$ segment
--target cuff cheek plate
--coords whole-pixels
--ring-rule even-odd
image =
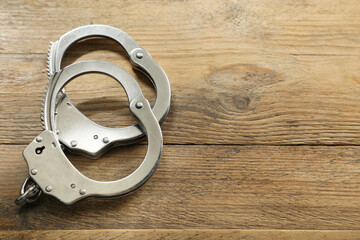
[[[23,151],[23,155],[28,165],[30,176],[38,185],[44,193],[54,196],[62,202],[66,204],[72,204],[78,200],[90,197],[118,197],[127,194],[136,189],[146,182],[156,169],[162,150],[162,135],[158,120],[149,103],[142,93],[139,86],[133,77],[121,68],[111,63],[99,61],[87,61],[75,63],[54,74],[54,84],[51,84],[46,95],[44,109],[44,117],[45,130],[32,141]],[[148,137],[148,149],[145,157],[142,163],[133,173],[128,176],[116,181],[106,182],[99,182],[86,177],[77,170],[66,157],[61,148],[59,136],[56,133],[56,121],[55,116],[60,116],[60,113],[55,115],[57,96],[63,87],[75,77],[88,72],[96,72],[106,74],[114,78],[122,85],[126,92],[129,102],[131,112],[138,121],[139,125],[130,127],[133,130],[129,131],[137,136],[143,133]],[[99,146],[103,149],[110,148],[109,144],[104,143],[100,138],[86,137],[78,142],[78,148]],[[88,130],[80,127],[78,131],[82,134],[87,134]],[[113,137],[112,132],[108,132],[109,139]]]
[[[99,36],[109,38],[117,42],[124,48],[128,55],[134,68],[145,73],[152,82],[156,90],[157,95],[155,104],[152,110],[155,117],[160,124],[163,122],[169,110],[170,104],[171,93],[169,81],[163,69],[155,62],[147,51],[139,46],[134,39],[124,32],[116,28],[104,25],[90,25],[88,26],[80,27],[68,32],[50,46],[48,58],[48,72],[52,82],[57,80],[52,75],[61,70],[61,61],[67,49],[74,43],[82,39]],[[123,128],[110,128],[102,126],[92,121],[85,116],[71,104],[70,100],[65,92],[59,94],[59,100],[56,109],[57,116],[55,121],[56,129],[59,139],[70,151],[84,155],[95,159],[101,156],[110,147],[122,145],[127,145],[142,140],[144,136],[144,132],[136,125]],[[94,143],[87,140],[98,133],[101,133],[109,142],[105,145],[98,141]],[[50,116],[43,114],[43,121],[46,122]],[[83,131],[84,128],[88,130]]]

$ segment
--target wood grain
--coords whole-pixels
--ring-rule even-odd
[[[0,186],[0,238],[13,239],[80,239],[293,239],[359,239],[360,219],[360,140],[360,6],[358,0],[253,1],[231,0],[182,1],[174,0],[117,0],[89,1],[1,0],[0,5]],[[133,194],[123,198],[112,200],[89,199],[70,207],[64,206],[55,199],[44,197],[35,205],[18,208],[13,202],[27,173],[27,168],[20,151],[41,131],[40,107],[43,90],[47,83],[46,68],[46,55],[49,41],[54,41],[71,29],[88,24],[107,24],[121,29],[130,34],[163,68],[169,77],[172,89],[172,103],[170,112],[162,128],[164,136],[164,153],[157,171],[147,184]],[[65,87],[72,100],[83,113],[100,124],[111,127],[126,126],[135,122],[128,113],[128,105],[123,89],[109,78],[98,74],[87,74],[76,79]],[[74,165],[87,176],[99,180],[115,180],[132,172],[141,162],[146,150],[144,142],[130,147],[114,149],[97,161],[67,154]],[[106,39],[94,38],[74,44],[64,57],[63,66],[82,60],[93,59],[105,60],[117,64],[133,74],[147,98],[154,104],[156,94],[148,79],[139,73],[133,71],[121,47]]]
[[[36,205],[20,208],[11,203],[17,196],[19,187],[26,175],[27,168],[20,153],[24,146],[2,145],[0,150],[3,154],[2,163],[0,167],[1,229],[6,230],[109,229],[152,229],[156,228],[185,229],[189,228],[220,229],[228,228],[255,229],[308,229],[357,230],[360,226],[359,198],[360,170],[359,163],[360,147],[262,146],[199,146],[166,145],[159,167],[153,177],[140,189],[135,193],[123,198],[111,200],[102,200],[90,199],[67,207],[52,198],[44,197]],[[102,158],[96,161],[77,156],[69,156],[75,166],[86,175],[97,180],[114,180],[130,173],[141,163],[146,148],[142,145],[136,145],[129,148],[114,149]]]
[[[48,43],[74,27],[95,22],[109,24],[122,29],[130,34],[153,55],[169,76],[173,94],[170,114],[163,126],[165,144],[257,144],[272,145],[295,144],[328,145],[358,145],[360,141],[360,63],[360,25],[358,1],[307,1],[303,3],[274,0],[266,3],[262,1],[208,1],[208,5],[200,1],[143,1],[139,2],[90,1],[88,5],[75,1],[60,3],[49,3],[45,1],[2,1],[0,11],[2,25],[0,47],[0,76],[1,80],[0,103],[2,113],[0,121],[0,142],[9,144],[26,143],[39,131],[39,108],[42,92],[46,82],[45,66]],[[82,111],[98,122],[110,126],[126,126],[130,121],[127,109],[123,91],[107,78],[87,76],[85,82],[77,81],[70,88],[70,96],[79,104]],[[70,50],[66,63],[83,59],[99,59],[111,61],[130,70],[129,64],[121,54],[120,48],[110,41],[94,40]],[[146,95],[154,100],[154,94],[147,82],[141,86]],[[109,110],[104,114],[103,105]],[[102,16],[104,8],[107,16]]]
[[[278,230],[181,230],[156,229],[152,230],[73,230],[31,231],[0,231],[0,237],[8,239],[67,239],[65,240],[79,239],[141,239],[145,240],[150,239],[163,239],[180,240],[191,239],[226,240],[230,239],[245,240],[254,240],[258,239],[265,240],[284,240],[288,239],[299,240],[307,239],[324,240],[355,240],[359,239],[360,231],[322,231],[306,230],[300,231]]]

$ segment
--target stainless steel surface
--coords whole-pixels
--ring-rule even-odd
[[[160,66],[154,61],[146,50],[139,47],[130,36],[118,29],[103,25],[90,25],[75,29],[67,33],[54,43],[50,43],[47,62],[49,83],[44,92],[41,119],[45,130],[34,139],[23,151],[23,155],[28,165],[29,173],[20,191],[20,196],[14,201],[18,204],[36,201],[42,192],[52,195],[66,204],[72,204],[78,200],[90,197],[118,197],[130,193],[146,182],[155,171],[162,152],[162,135],[159,123],[164,120],[169,110],[171,95],[169,82],[166,75]],[[72,104],[63,87],[76,76],[91,72],[96,72],[106,74],[112,77],[122,85],[128,97],[131,113],[138,120],[138,124],[123,128],[108,128],[97,124],[86,117]],[[148,148],[145,158],[139,167],[130,175],[117,181],[105,182],[95,181],[84,176],[72,165],[63,152],[64,145],[73,152],[78,153],[94,158],[98,158],[111,147],[130,144],[142,139],[146,134],[148,138]],[[72,64],[62,70],[60,68],[63,55],[70,46],[77,41],[91,36],[100,36],[112,39],[119,43],[127,52],[134,68],[145,73],[154,84],[157,93],[157,97],[153,110],[142,93],[139,86],[133,77],[121,68],[111,63],[99,61],[88,61]]]
[[[76,147],[77,145],[77,141],[73,141],[75,140],[71,141],[70,145],[71,143],[71,147]]]
[[[124,88],[130,102],[139,96],[143,97],[141,90],[135,79],[127,72],[116,65],[102,61],[85,61],[73,64],[56,73],[53,77],[55,79],[49,82],[48,91],[45,96],[43,113],[45,129],[53,131],[56,129],[60,130],[58,135],[60,141],[68,147],[70,151],[74,151],[92,158],[98,158],[109,149],[118,145],[118,136],[130,136],[137,132],[142,132],[138,125],[122,128],[112,128],[101,126],[85,117],[83,114],[74,114],[79,111],[69,102],[64,102],[68,99],[64,93],[60,98],[52,93],[61,91],[61,86],[70,79],[85,73],[92,72],[104,73],[117,80]],[[55,115],[55,105],[49,106],[51,101],[55,104],[57,101],[58,107],[56,110],[59,113]],[[96,135],[104,141],[97,140],[92,136]],[[62,124],[62,129],[59,128],[60,121]],[[64,142],[63,139],[70,139]],[[61,104],[62,101],[66,104]]]
[[[48,89],[51,91],[51,86],[55,85],[57,80],[56,73],[61,70],[61,61],[67,49],[75,42],[85,38],[96,36],[106,37],[112,39],[121,45],[126,51],[130,58],[133,67],[145,73],[153,83],[156,90],[157,96],[156,101],[153,108],[153,112],[157,120],[162,123],[169,111],[171,95],[171,91],[169,81],[165,73],[160,66],[156,63],[145,49],[140,48],[134,39],[124,32],[116,28],[104,25],[89,25],[74,29],[65,34],[57,41],[50,44],[48,59],[48,71],[50,82]],[[92,158],[98,158],[110,147],[122,145],[127,145],[143,139],[144,133],[138,125],[135,125],[123,128],[110,128],[104,127],[92,121],[82,114],[71,102],[64,91],[59,93],[56,108],[57,119],[54,126],[58,131],[58,137],[63,144],[73,152],[85,155]],[[93,142],[89,141],[90,136],[98,135],[102,139],[106,138],[111,140],[109,144],[99,145],[96,151],[94,151]],[[43,123],[48,122],[50,115],[42,113],[42,117]],[[71,144],[76,139],[80,144]],[[44,129],[49,129],[45,125]]]
[[[141,109],[143,107],[143,103],[141,102],[137,102],[136,104],[136,108]]]
[[[143,58],[143,53],[139,52],[136,54],[136,57],[139,59]]]
[[[72,204],[82,199],[90,197],[118,197],[130,193],[146,182],[154,172],[156,168],[162,152],[162,135],[159,123],[152,111],[149,103],[144,97],[136,81],[131,77],[121,68],[111,63],[98,61],[87,61],[73,64],[56,73],[54,76],[57,79],[49,84],[49,90],[46,95],[44,103],[44,122],[46,129],[29,144],[22,153],[28,165],[29,175],[35,168],[38,174],[32,175],[32,179],[36,182],[31,189],[29,187],[26,192],[31,191],[39,187],[44,193],[55,197],[66,204]],[[138,127],[148,136],[148,149],[145,157],[142,163],[132,174],[116,181],[106,182],[101,182],[90,179],[79,172],[66,157],[61,148],[58,135],[54,132],[56,129],[56,120],[61,114],[55,115],[55,106],[58,99],[57,95],[65,85],[75,77],[88,72],[100,72],[113,77],[123,86],[129,99],[130,111],[139,122]],[[88,138],[83,139],[96,148],[105,144],[96,139],[93,133]],[[30,197],[23,193],[16,201],[23,202]],[[108,138],[109,142],[106,146],[113,142],[109,134],[102,139]],[[96,134],[102,137],[103,131]],[[78,140],[78,145],[82,145],[82,141]],[[81,131],[88,131],[84,127]],[[35,194],[42,193],[39,190]],[[139,102],[142,107],[138,108]],[[36,141],[41,138],[43,141]]]
[[[29,177],[27,177],[24,182],[20,190],[20,195],[15,201],[16,204],[19,205],[26,203],[32,203],[36,201],[38,199],[42,192],[39,186],[33,182],[33,180]]]

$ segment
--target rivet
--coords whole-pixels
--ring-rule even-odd
[[[86,190],[84,189],[80,189],[79,192],[81,195],[85,195],[86,194]]]
[[[78,143],[76,142],[78,141],[72,140],[74,141],[70,141],[72,142],[70,143],[72,147],[76,147]]]
[[[141,109],[143,107],[143,103],[141,102],[137,102],[135,106],[136,106],[137,109]]]
[[[52,186],[48,185],[50,186],[46,186],[45,190],[48,192],[51,192],[52,190]]]
[[[94,139],[98,139],[98,135],[94,135],[93,137]]]
[[[70,188],[75,188],[77,186],[74,184],[69,185],[72,187]]]
[[[104,143],[108,143],[109,141],[108,137],[104,137],[103,140]]]
[[[36,175],[38,172],[38,170],[36,169],[32,169],[31,172],[32,175]]]
[[[42,141],[42,137],[38,136],[36,138],[36,142],[40,143]]]
[[[137,55],[136,56],[138,59],[142,59],[144,55],[142,54],[144,53],[139,52],[135,54]]]

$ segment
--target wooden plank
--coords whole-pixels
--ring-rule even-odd
[[[30,231],[0,231],[0,237],[8,239],[64,239],[69,240],[74,239],[144,239],[169,239],[173,240],[192,239],[206,239],[210,240],[214,239],[218,240],[225,239],[245,239],[249,240],[264,239],[284,240],[288,239],[299,240],[307,239],[320,240],[352,240],[359,239],[360,231],[353,231],[345,230],[341,231],[297,230],[298,231],[290,230],[210,230],[206,229],[202,230],[184,230],[162,229],[158,229],[154,230],[68,230]]]
[[[306,80],[289,78],[284,80],[278,76],[272,79],[262,79],[263,73],[267,76],[274,75],[253,65],[241,65],[222,68],[209,77],[199,77],[198,81],[205,83],[201,86],[192,85],[193,78],[175,79],[171,77],[179,73],[169,72],[173,91],[171,110],[163,126],[165,144],[268,144],[272,145],[285,144],[334,144],[360,144],[360,97],[358,83],[352,82],[356,85],[344,84],[344,79],[338,78],[333,82],[329,81],[321,82],[319,78],[310,77]],[[0,58],[0,65],[4,69],[0,73],[0,77],[6,81],[1,82],[0,99],[2,115],[0,117],[0,142],[25,144],[41,130],[39,116],[43,91],[47,82],[44,67],[45,56],[28,56],[30,57]],[[99,75],[90,75],[74,80],[67,88],[70,95],[81,111],[100,124],[112,127],[127,126],[134,122],[129,113],[125,95],[120,86],[109,78]],[[144,93],[153,103],[155,94],[147,82],[141,83]],[[328,64],[329,69],[334,68],[340,59],[331,61],[322,65]],[[347,60],[355,67],[359,62],[354,60]],[[18,66],[22,66],[25,70],[21,71]],[[200,69],[197,74],[203,74]],[[349,74],[352,70],[346,70]],[[248,79],[249,74],[253,76]]]
[[[281,229],[356,230],[360,229],[359,190],[360,178],[360,147],[301,146],[192,146],[166,145],[159,167],[152,178],[135,193],[123,198],[110,200],[89,199],[75,205],[68,207],[49,197],[43,197],[36,205],[20,208],[11,203],[17,196],[19,188],[26,175],[27,169],[21,155],[22,145],[0,145],[2,155],[0,169],[0,229],[4,230],[123,229],[151,229],[156,228],[187,229]],[[101,181],[115,180],[132,172],[141,162],[146,150],[144,145],[137,145],[127,148],[114,149],[99,160],[91,160],[77,156],[70,156],[75,166],[87,176]]]
[[[1,0],[0,5],[0,153],[0,231],[0,238],[153,238],[262,239],[266,237],[271,239],[358,239],[360,226],[359,195],[359,146],[273,146],[278,145],[358,145],[360,138],[360,87],[360,19],[358,1],[323,0],[293,1],[280,0],[264,1],[207,0],[181,1],[57,1]],[[42,92],[47,83],[45,66],[48,43],[72,28],[93,23],[109,24],[126,31],[148,50],[169,76],[173,92],[171,112],[163,126],[165,148],[160,166],[149,182],[134,194],[117,200],[86,200],[69,208],[53,199],[43,197],[37,205],[20,208],[12,203],[26,174],[26,165],[21,156],[21,149],[41,131],[39,117]],[[126,126],[134,122],[128,114],[126,98],[119,86],[108,78],[97,75],[85,75],[67,86],[68,92],[81,111],[94,120],[104,125],[113,127]],[[143,144],[111,151],[102,158],[95,161],[72,155],[73,164],[88,176],[100,180],[113,180],[130,174],[141,162],[146,150]],[[86,59],[99,59],[113,62],[131,72],[131,67],[121,49],[109,40],[94,39],[74,45],[69,51],[63,65]],[[147,97],[153,102],[156,95],[148,80],[139,74],[134,74]],[[81,231],[95,228],[115,230]]]
[[[360,141],[360,60],[359,36],[360,24],[358,1],[309,1],[305,4],[289,2],[284,0],[262,1],[207,1],[180,1],[169,3],[165,1],[148,1],[120,3],[116,1],[89,1],[88,5],[77,1],[53,3],[44,0],[35,2],[18,0],[0,2],[0,18],[2,25],[0,48],[0,111],[0,143],[13,144],[25,144],[36,135],[40,128],[39,113],[42,91],[46,84],[45,57],[49,41],[53,41],[72,28],[93,22],[109,24],[122,29],[130,34],[153,55],[169,76],[173,94],[170,114],[163,126],[165,144],[260,144],[273,145],[294,144],[327,145],[358,145]],[[104,77],[87,76],[69,86],[69,93],[83,112],[98,122],[110,126],[126,126],[131,122],[124,95],[115,83]],[[77,60],[90,59],[108,60],[131,70],[119,47],[110,41],[94,39],[73,47],[65,60],[65,65]],[[142,86],[146,96],[153,100],[155,95],[147,80]],[[107,15],[102,15],[105,8]]]
[[[360,18],[358,0],[351,0],[344,2],[340,0],[310,0],[305,3],[296,3],[283,0],[272,0],[265,3],[261,0],[249,1],[227,1],[207,0],[205,5],[203,0],[173,2],[160,0],[121,2],[114,0],[109,0],[100,2],[90,1],[85,4],[81,1],[61,2],[49,2],[45,0],[40,0],[35,2],[23,0],[3,0],[0,5],[0,19],[2,23],[1,45],[1,53],[43,53],[49,40],[55,41],[62,33],[82,25],[93,24],[107,24],[120,28],[131,35],[147,48],[151,48],[151,52],[156,49],[170,58],[169,52],[175,57],[187,55],[188,59],[210,54],[215,57],[214,53],[221,54],[236,55],[244,50],[248,53],[258,53],[261,49],[264,53],[293,54],[358,55],[360,49],[358,43]]]

